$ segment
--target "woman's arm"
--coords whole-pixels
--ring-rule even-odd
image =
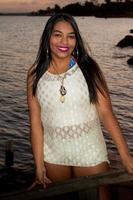
[[[115,116],[113,112],[110,98],[108,94],[106,92],[104,96],[99,92],[98,93],[98,99],[97,108],[99,115],[100,119],[102,122],[104,126],[107,130],[111,136],[118,149],[119,152],[124,166],[125,166],[129,173],[133,173],[133,157],[130,155],[129,150],[127,144],[123,135],[119,124],[118,121]]]
[[[43,154],[43,130],[41,122],[40,113],[40,107],[36,96],[33,96],[32,91],[32,76],[30,74],[31,71],[29,71],[27,81],[27,99],[29,111],[30,127],[31,144],[32,146],[33,155],[35,163],[36,171],[39,172],[43,171],[44,167],[44,164],[43,159],[44,161]]]
[[[46,175],[46,170],[44,164],[44,136],[43,129],[41,121],[41,109],[38,101],[36,96],[33,96],[32,91],[32,86],[33,82],[31,74],[31,70],[30,69],[28,74],[27,81],[27,99],[29,111],[30,126],[30,130],[31,142],[33,154],[36,170],[36,176],[35,180],[31,186],[27,189],[29,190],[36,186],[36,184],[42,184],[45,188],[47,183],[48,184],[52,182],[51,181]]]

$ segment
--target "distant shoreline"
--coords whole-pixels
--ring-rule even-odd
[[[74,15],[72,16],[79,17],[89,17],[104,18],[133,18],[133,16],[129,14],[130,15],[117,15],[111,14],[113,15],[95,15],[97,16],[93,15]],[[33,15],[30,13],[24,13],[26,14],[20,13],[3,13],[5,14],[1,13],[3,14],[0,13],[0,17],[9,16],[16,16],[20,17],[18,16],[22,17],[20,16],[35,17],[45,17],[53,15],[52,14],[46,15]]]
[[[26,12],[20,13],[0,13],[0,16],[50,16],[56,13],[63,12],[69,13],[70,14],[74,16],[85,16],[87,17],[92,16],[100,18],[133,18],[133,2],[129,1],[130,2],[112,2],[104,3],[99,5],[95,5],[91,2],[86,2],[83,4],[77,3],[69,4],[62,8],[60,8],[60,6],[56,4],[54,8],[50,8],[49,6],[46,10],[41,9],[37,11],[30,12],[24,13]]]

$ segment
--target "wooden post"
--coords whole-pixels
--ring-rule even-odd
[[[10,140],[6,142],[5,153],[5,165],[6,169],[10,169],[14,163],[14,159],[13,148],[13,144],[12,140]]]

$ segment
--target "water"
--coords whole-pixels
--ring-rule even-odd
[[[13,140],[13,144],[15,160],[15,166],[24,169],[31,169],[33,166],[33,159],[31,151],[31,146],[29,142],[29,130],[28,113],[26,95],[26,81],[28,68],[31,66],[35,59],[39,44],[39,40],[45,24],[48,17],[31,17],[1,16],[0,19],[0,96],[1,94],[0,101],[0,165],[3,166],[4,162],[5,143],[9,140]],[[132,27],[133,19],[123,18],[103,19],[91,17],[77,17],[76,19],[86,44],[88,43],[91,48],[92,54],[100,65],[105,75],[110,91],[114,111],[121,125],[124,134],[126,138],[131,152],[133,153],[133,100],[133,68],[127,65],[126,61],[132,54],[132,48],[118,49],[120,48],[115,47],[116,43],[127,34]],[[112,166],[117,169],[120,166],[118,153],[115,146],[105,130],[104,131]]]

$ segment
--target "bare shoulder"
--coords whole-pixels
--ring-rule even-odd
[[[33,98],[33,87],[34,77],[33,73],[32,73],[35,68],[35,67],[34,63],[29,69],[27,73],[27,93],[28,103],[32,100],[36,98]]]
[[[34,77],[32,72],[33,72],[35,68],[35,64],[33,64],[29,69],[27,73],[27,89],[31,88],[34,80]]]
[[[31,65],[27,73],[27,80],[28,80],[32,77],[32,73],[34,70],[36,66],[34,63],[32,66]]]
[[[34,65],[32,65],[29,69],[27,75],[27,101],[29,108],[30,113],[35,113],[37,114],[39,112],[40,108],[37,96],[36,93],[34,96],[33,94],[33,90],[34,74],[31,72],[33,72],[36,66]]]

